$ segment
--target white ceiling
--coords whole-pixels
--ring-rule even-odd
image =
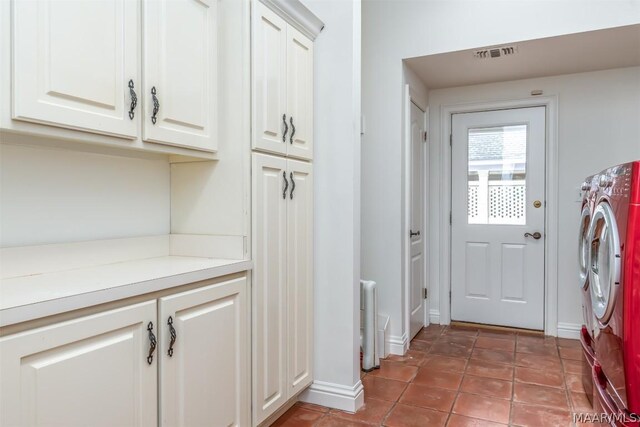
[[[472,54],[479,49],[493,46],[484,46],[473,49],[406,59],[406,63],[423,81],[429,89],[433,89],[522,79],[626,67],[640,65],[640,25],[627,26],[540,39],[510,43],[508,45],[517,47],[518,52],[511,56],[488,59],[478,59]]]

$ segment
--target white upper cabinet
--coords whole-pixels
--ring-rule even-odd
[[[288,145],[287,152],[288,156],[311,160],[313,152],[312,144],[313,136],[313,43],[306,37],[290,25],[287,29],[287,109],[289,117],[289,135],[286,140]]]
[[[148,359],[151,348],[149,326],[153,325],[152,333],[157,337],[156,312],[156,301],[151,301],[0,338],[0,370],[2,377],[0,384],[0,425],[7,426],[124,426],[157,427],[157,351]]]
[[[41,1],[13,1],[13,113],[12,118],[45,124],[134,139],[138,135],[140,106],[134,107],[132,119],[129,115],[132,103],[129,81],[134,85],[133,90],[140,96],[141,81],[139,71],[140,35],[139,2],[124,0],[81,0]]]
[[[159,304],[160,351],[158,355],[159,361],[161,426],[250,426],[249,358],[250,352],[249,344],[247,300],[247,281],[246,276],[224,282],[161,298]]]
[[[217,62],[216,58],[217,10],[217,0],[145,0],[143,9],[144,19],[143,51],[144,55],[144,98],[143,140],[214,152],[217,148]]]
[[[287,42],[287,25],[283,19],[261,4],[256,2],[253,17],[253,106],[254,130],[253,147],[275,153],[285,155],[287,151],[285,130],[288,126],[288,118],[286,114],[286,64]]]
[[[274,12],[260,2],[254,2],[252,55],[253,63],[253,149],[310,160],[312,159],[313,111],[313,42]]]

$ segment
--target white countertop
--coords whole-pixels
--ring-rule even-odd
[[[135,260],[63,271],[9,278],[0,280],[0,327],[139,295],[248,270],[252,268],[252,261],[178,256],[162,256],[152,258]]]

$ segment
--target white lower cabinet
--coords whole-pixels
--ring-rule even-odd
[[[156,334],[156,301],[150,301],[9,336],[0,339],[0,425],[5,426],[132,426],[157,426],[157,364],[155,358],[148,364],[150,345],[148,326],[154,324],[153,333]]]
[[[240,277],[153,300],[50,325],[0,338],[0,426],[141,426],[250,426],[250,387],[247,277]],[[175,340],[172,345],[168,320],[170,316],[175,330]]]
[[[246,277],[161,298],[159,302],[159,324],[162,329],[159,361],[161,426],[248,426],[250,421],[249,378],[248,365],[249,353]],[[175,337],[172,342],[171,326]]]
[[[254,425],[263,422],[291,398],[308,386],[312,379],[313,310],[312,251],[313,221],[312,164],[268,155],[253,153],[253,253],[254,264],[253,279],[253,388]]]

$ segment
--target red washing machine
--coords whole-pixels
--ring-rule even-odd
[[[581,214],[579,230],[579,285],[582,297],[583,321],[580,338],[583,352],[582,363],[582,381],[585,392],[591,404],[593,404],[593,387],[592,374],[595,358],[595,352],[593,347],[594,327],[595,323],[593,314],[589,284],[589,253],[591,241],[589,234],[590,225],[596,201],[598,186],[598,175],[594,175],[586,178],[581,187],[582,193]]]
[[[594,408],[612,416],[611,425],[640,427],[640,356],[640,160],[610,168],[599,174],[596,201],[589,228],[589,285],[592,309],[595,320],[593,343],[595,360],[592,372],[594,391]]]

